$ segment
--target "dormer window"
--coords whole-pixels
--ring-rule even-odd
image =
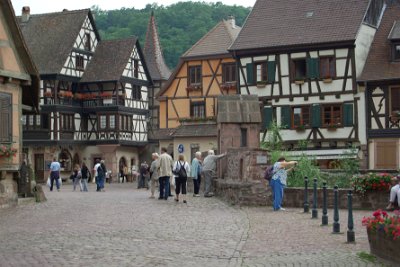
[[[389,34],[388,39],[390,41],[391,47],[391,60],[394,61],[400,61],[400,21],[395,21]]]

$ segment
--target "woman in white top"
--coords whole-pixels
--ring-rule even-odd
[[[187,178],[189,173],[190,175],[190,168],[189,164],[185,160],[184,155],[179,155],[178,159],[175,163],[173,168],[173,172],[175,177],[175,192],[176,194],[175,201],[179,202],[180,196],[180,192],[181,194],[181,198],[183,201],[183,203],[187,203],[186,199],[187,187]]]

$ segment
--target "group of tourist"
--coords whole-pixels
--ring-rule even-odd
[[[196,152],[195,157],[190,164],[185,160],[184,155],[179,155],[178,159],[175,163],[171,157],[167,152],[167,148],[161,148],[161,156],[157,153],[152,153],[152,162],[150,168],[150,190],[151,194],[150,198],[155,198],[155,191],[157,180],[159,183],[159,195],[158,199],[162,199],[167,200],[170,195],[171,197],[171,187],[174,187],[175,191],[175,196],[174,200],[177,202],[182,201],[183,203],[187,203],[187,181],[190,176],[193,179],[194,191],[193,197],[199,197],[199,194],[201,182],[201,175],[203,174],[205,178],[205,189],[204,196],[209,197],[213,196],[212,189],[212,176],[214,175],[216,168],[216,161],[227,154],[223,154],[216,156],[213,150],[208,151],[208,154],[203,161],[201,152]]]
[[[88,182],[91,178],[91,173],[85,162],[83,162],[82,165],[76,164],[70,176],[73,186],[73,191],[77,191],[76,190],[78,186],[81,192],[88,192]],[[104,160],[97,159],[95,165],[93,169],[95,178],[97,192],[104,192],[104,185],[107,171]],[[50,175],[48,184],[50,188],[50,191],[53,191],[54,183],[56,183],[57,191],[60,191],[61,183],[60,174],[61,166],[59,162],[54,158],[52,163],[50,165]]]

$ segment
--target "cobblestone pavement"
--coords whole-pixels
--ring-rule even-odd
[[[371,215],[371,212],[355,211],[356,244],[346,244],[346,234],[332,235],[332,226],[320,227],[320,220],[312,220],[310,214],[303,214],[300,209],[290,209],[284,212],[273,212],[270,207],[250,208],[242,208],[232,207],[215,198],[188,198],[188,204],[175,203],[171,197],[168,201],[148,198],[149,192],[145,190],[136,190],[134,184],[114,184],[106,186],[106,192],[95,192],[92,184],[88,193],[72,192],[70,185],[63,185],[61,192],[46,192],[48,202],[22,206],[12,209],[0,210],[0,266],[170,266],[340,266],[382,266],[380,262],[371,263],[356,256],[360,252],[370,252],[365,229],[361,227],[361,217]],[[346,211],[341,211],[341,228],[345,233],[347,218]],[[331,223],[332,214],[330,210],[329,217]]]

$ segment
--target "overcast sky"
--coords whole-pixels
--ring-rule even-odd
[[[52,12],[58,12],[64,9],[72,10],[77,9],[82,9],[89,8],[94,5],[99,6],[103,10],[108,10],[119,9],[123,7],[127,8],[131,8],[142,9],[148,4],[157,3],[158,5],[162,5],[166,6],[178,2],[182,2],[182,0],[113,0],[11,0],[15,10],[16,15],[21,15],[21,11],[23,6],[30,6],[31,14],[45,13]],[[253,6],[256,0],[219,0],[217,1],[204,1],[207,2],[221,2],[228,5],[234,5]]]

